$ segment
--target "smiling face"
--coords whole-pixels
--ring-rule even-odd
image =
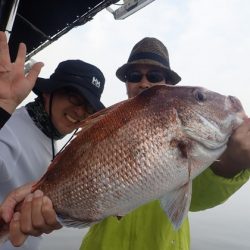
[[[94,111],[83,97],[78,93],[74,90],[70,89],[61,89],[61,90],[54,92],[53,95],[51,115],[53,124],[60,134],[65,135],[70,133],[74,131],[78,126],[79,122],[91,115]],[[43,95],[44,99],[45,109],[49,115],[49,106],[51,94],[45,93]]]

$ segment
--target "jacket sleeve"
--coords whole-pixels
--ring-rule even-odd
[[[191,202],[190,211],[198,211],[203,210],[214,207],[224,202],[239,189],[243,185],[248,181],[250,174],[250,170],[246,170],[242,171],[237,175],[232,178],[224,178],[220,176],[215,175],[212,170],[209,168],[193,180],[193,185],[192,198]]]

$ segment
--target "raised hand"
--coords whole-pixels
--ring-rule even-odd
[[[34,64],[31,69],[27,75],[25,75],[24,70],[25,59],[26,53],[26,47],[24,43],[20,43],[16,59],[14,63],[11,62],[7,40],[6,36],[4,32],[0,32],[0,107],[4,109],[9,113],[13,113],[17,106],[25,99],[32,89],[39,74],[43,65],[41,62]]]

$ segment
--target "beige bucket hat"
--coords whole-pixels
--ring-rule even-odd
[[[169,55],[167,49],[163,43],[156,38],[146,37],[137,43],[133,48],[128,59],[127,63],[117,69],[116,75],[121,81],[126,82],[126,74],[129,69],[134,65],[142,64],[153,65],[158,66],[163,69],[166,75],[168,80],[174,85],[178,83],[182,79],[175,71],[171,70],[169,60]]]

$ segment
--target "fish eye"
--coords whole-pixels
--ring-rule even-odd
[[[195,91],[194,95],[196,100],[200,102],[204,102],[206,99],[206,95],[202,92],[198,90],[199,91]]]

